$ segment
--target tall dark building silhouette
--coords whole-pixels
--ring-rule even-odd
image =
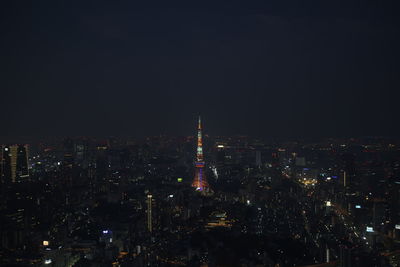
[[[15,182],[22,181],[29,178],[29,150],[28,145],[6,145],[1,147],[1,182],[4,183]]]
[[[346,153],[342,155],[343,167],[343,180],[342,182],[344,187],[348,190],[352,190],[355,185],[356,170],[355,163],[355,155],[351,153]]]
[[[153,231],[152,212],[153,199],[151,194],[147,194],[147,224],[147,228],[150,233]]]
[[[11,154],[10,147],[8,146],[1,146],[1,182],[4,183],[9,183],[11,180],[12,175],[11,166]]]
[[[71,168],[74,163],[74,141],[71,139],[65,139],[63,144],[64,160],[64,165]]]

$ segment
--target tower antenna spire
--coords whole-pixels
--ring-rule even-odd
[[[208,188],[208,184],[205,178],[204,171],[205,162],[204,161],[203,151],[202,132],[201,117],[200,114],[198,119],[197,140],[196,160],[195,165],[195,177],[193,182],[192,185],[196,190],[201,191],[206,190],[204,189]]]
[[[201,129],[201,117],[199,114],[198,123],[198,129]]]

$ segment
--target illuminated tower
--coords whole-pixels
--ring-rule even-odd
[[[196,156],[197,154],[195,165],[195,176],[192,185],[196,190],[201,191],[208,190],[208,184],[205,177],[204,171],[204,167],[205,165],[203,156],[202,139],[202,133],[201,120],[199,116],[198,126],[197,139],[197,151]]]

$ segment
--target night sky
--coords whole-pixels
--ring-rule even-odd
[[[1,1],[0,14],[0,80],[1,136],[8,138],[18,136],[91,136],[187,135],[195,133],[197,114],[203,115],[205,132],[215,135],[244,134],[263,137],[284,136],[292,137],[365,136],[375,135],[400,136],[399,115],[400,63],[400,8],[394,1],[344,1],[187,1],[178,3],[169,1],[99,1]],[[143,6],[136,2],[147,2]]]

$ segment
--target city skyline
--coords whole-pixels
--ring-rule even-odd
[[[397,266],[400,261],[398,241],[400,237],[399,191],[400,141],[382,138],[309,140],[266,142],[245,136],[217,137],[210,136],[203,142],[202,125],[199,118],[197,126],[197,137],[181,138],[162,136],[149,137],[143,140],[68,138],[35,145],[3,145],[0,160],[0,223],[6,227],[0,228],[0,265],[33,266],[153,266],[253,266],[257,264],[264,266],[353,266],[364,267]]]
[[[400,130],[398,104],[400,97],[400,1],[334,1],[262,0],[180,1],[24,1],[4,0],[0,5],[0,266],[31,267],[176,267],[180,266],[197,267],[400,267]]]

